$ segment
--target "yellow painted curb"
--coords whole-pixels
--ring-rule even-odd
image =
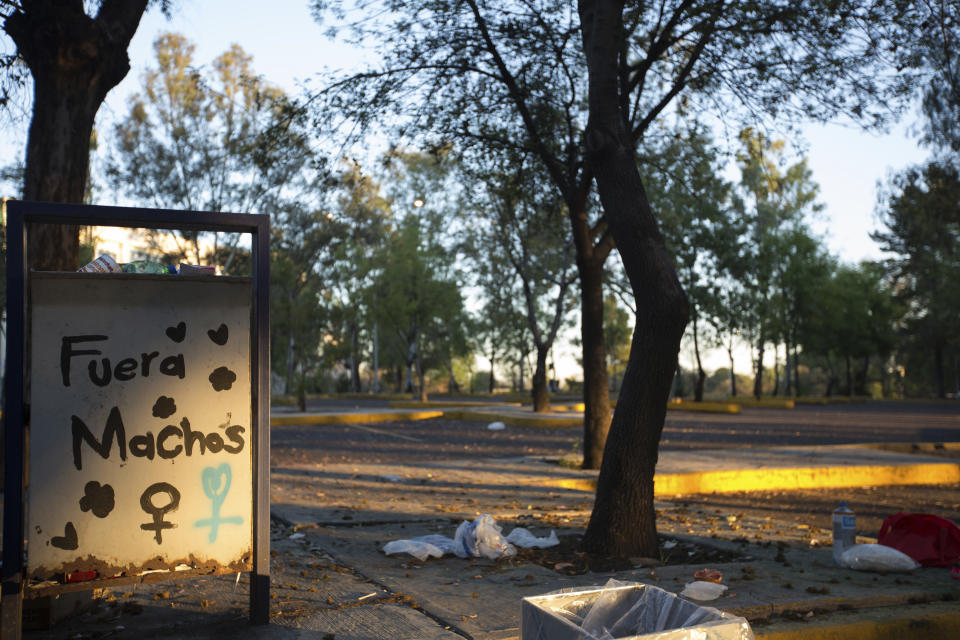
[[[521,427],[550,428],[583,427],[583,417],[568,417],[552,418],[532,416],[521,416],[491,412],[465,411],[443,411],[443,416],[448,419],[488,422],[500,421],[509,426]]]
[[[946,463],[932,463],[928,464],[803,468],[750,469],[677,474],[655,474],[654,495],[661,496],[706,493],[721,493],[743,491],[778,490],[924,484],[951,484],[960,482],[960,464]],[[543,483],[553,487],[591,492],[596,490],[596,477],[578,478],[554,478]]]
[[[419,412],[393,412],[359,413],[313,414],[285,416],[283,415],[271,417],[271,426],[315,424],[341,424],[375,422],[401,420],[421,420],[442,417],[443,411],[421,411]]]
[[[685,402],[671,401],[666,405],[669,410],[675,410],[716,413],[737,414],[741,413],[741,409],[740,405],[735,403],[707,402]]]
[[[829,623],[819,626],[808,624],[796,629],[764,632],[762,628],[754,629],[756,640],[925,640],[955,638],[960,638],[960,612],[952,612],[911,616],[909,607],[904,607],[902,611],[903,617],[887,620],[864,620],[846,623],[834,624]]]
[[[960,483],[960,464],[942,463],[927,464],[803,468],[782,468],[718,471],[657,476],[655,480],[655,495],[669,495],[673,494],[773,490],[923,484]]]
[[[452,401],[430,401],[426,402],[414,401],[392,401],[388,403],[391,408],[414,409],[446,408],[465,407],[486,407],[495,408],[499,406],[521,406],[520,402],[499,402],[467,401],[460,402]]]
[[[860,403],[871,400],[872,398],[856,396],[852,397],[842,396],[833,396],[831,397],[798,397],[794,398],[795,403],[800,404],[818,404],[822,405]]]
[[[744,407],[759,408],[768,408],[791,409],[795,408],[795,400],[789,399],[763,398],[759,400],[752,398],[736,398],[729,401],[740,405]]]

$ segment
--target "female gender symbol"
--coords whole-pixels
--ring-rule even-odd
[[[180,492],[171,484],[164,482],[158,482],[149,486],[143,493],[140,500],[141,508],[147,513],[152,515],[153,523],[144,523],[140,525],[141,529],[146,531],[155,530],[154,537],[157,543],[161,545],[162,539],[161,531],[165,529],[171,529],[175,527],[173,523],[164,521],[163,517],[167,512],[178,509],[181,496]],[[166,493],[169,498],[168,504],[162,507],[158,507],[152,503],[153,496],[159,493]]]
[[[242,524],[243,520],[240,516],[220,518],[220,510],[230,488],[232,472],[229,465],[224,463],[217,467],[207,467],[203,469],[201,477],[204,492],[212,502],[212,518],[199,520],[194,523],[197,528],[207,526],[211,527],[209,538],[209,542],[216,542],[219,524]]]

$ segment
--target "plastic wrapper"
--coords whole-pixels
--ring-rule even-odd
[[[123,272],[128,273],[155,274],[170,274],[170,270],[168,266],[159,263],[146,260],[136,260],[123,265]]]
[[[77,271],[88,273],[107,273],[122,272],[122,267],[110,256],[105,254],[100,256]]]
[[[878,544],[859,544],[847,549],[840,557],[841,566],[855,570],[868,571],[911,571],[921,566],[914,559],[894,548]]]
[[[748,622],[743,618],[689,602],[669,592],[653,586],[611,580],[603,586],[574,589],[524,599],[522,603],[521,640],[609,640],[618,639],[671,640],[755,640]]]
[[[722,595],[727,590],[727,586],[717,583],[706,581],[698,581],[687,583],[680,595],[687,598],[698,601],[708,601],[716,599]]]
[[[454,554],[461,558],[482,557],[494,559],[516,555],[516,546],[527,548],[546,548],[560,543],[552,530],[550,536],[538,538],[525,529],[515,528],[507,538],[502,535],[502,528],[490,514],[484,514],[471,521],[464,521],[458,526],[453,539],[440,535],[429,535],[406,540],[397,540],[387,543],[382,550],[388,555],[406,552],[422,561],[430,557],[440,557],[446,554]]]

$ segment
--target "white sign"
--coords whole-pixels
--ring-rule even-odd
[[[30,276],[32,297],[28,490],[28,571],[31,578],[46,579],[77,570],[98,572],[98,576],[135,575],[150,569],[171,569],[182,564],[211,571],[249,569],[252,539],[252,500],[250,332],[251,283],[245,278],[35,273]]]

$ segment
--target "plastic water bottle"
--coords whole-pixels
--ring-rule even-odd
[[[856,526],[854,513],[848,506],[847,501],[841,501],[837,509],[833,511],[832,521],[833,527],[833,557],[835,562],[839,564],[842,553],[855,544]]]

